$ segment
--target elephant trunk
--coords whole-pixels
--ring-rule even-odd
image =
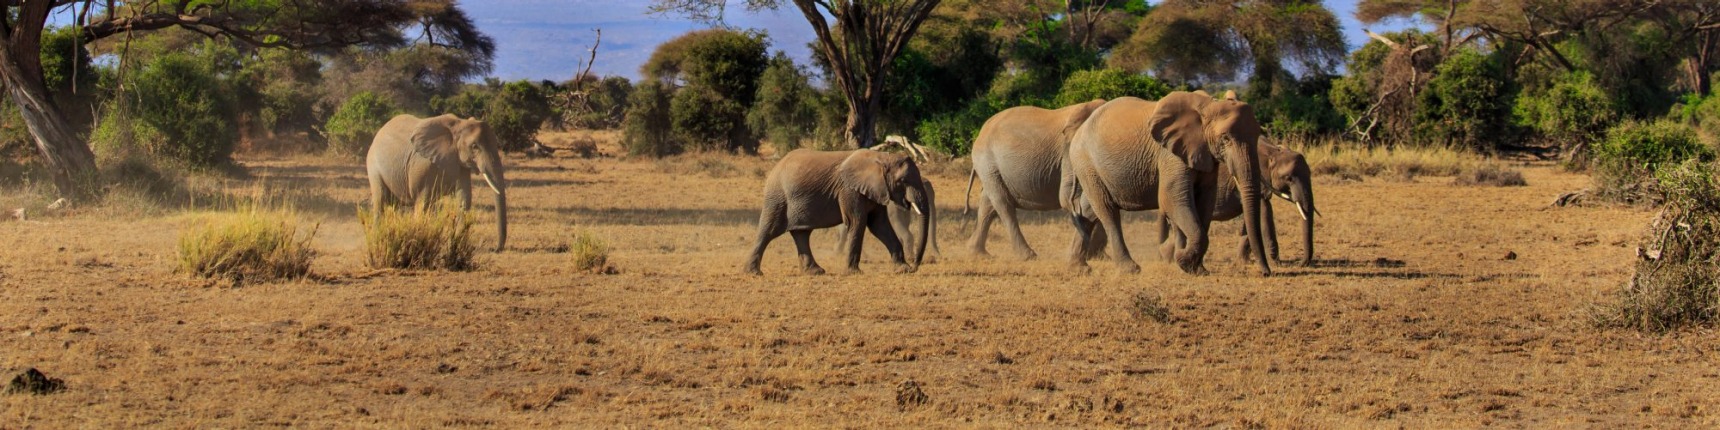
[[[1238,186],[1243,207],[1243,218],[1248,240],[1252,250],[1255,254],[1254,259],[1259,263],[1262,276],[1271,276],[1271,269],[1267,258],[1261,226],[1263,216],[1261,208],[1262,178],[1260,166],[1257,162],[1258,153],[1255,142],[1242,142],[1238,141],[1230,145],[1230,158],[1227,163],[1235,176],[1234,181]]]
[[[498,156],[480,163],[480,172],[485,182],[495,195],[498,241],[496,247],[497,252],[504,252],[508,234],[508,209],[506,191],[507,187],[504,173]]]
[[[915,239],[912,263],[912,267],[916,269],[921,265],[928,244],[934,239],[931,235],[931,224],[935,215],[935,205],[930,197],[932,194],[929,189],[930,185],[922,182],[919,187],[911,187],[907,196],[910,202],[914,206],[917,223],[916,230],[913,235]]]
[[[1292,197],[1303,219],[1302,227],[1303,249],[1303,258],[1302,265],[1307,266],[1312,265],[1314,261],[1313,231],[1315,214],[1314,197],[1312,190],[1311,181],[1299,180],[1292,185]]]

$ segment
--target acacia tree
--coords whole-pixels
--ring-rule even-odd
[[[1154,71],[1158,76],[1172,81],[1193,82],[1229,81],[1245,70],[1251,70],[1253,79],[1271,82],[1283,69],[1283,60],[1292,60],[1306,73],[1330,73],[1344,57],[1346,49],[1336,17],[1317,0],[1164,0],[1142,19],[1137,30],[1108,60],[1112,65],[1132,71]]]
[[[211,37],[227,37],[253,46],[303,49],[328,48],[367,43],[401,43],[399,26],[417,19],[404,0],[225,0],[203,1],[154,0],[119,1],[69,0],[6,0],[9,13],[0,18],[0,82],[19,110],[36,144],[41,162],[51,174],[60,195],[71,197],[89,196],[96,190],[94,157],[87,143],[76,136],[68,120],[55,104],[43,76],[41,60],[42,36],[50,14],[58,10],[72,10],[84,44],[131,32],[178,27]]]
[[[836,86],[843,95],[848,107],[844,136],[847,144],[862,148],[876,144],[876,125],[885,97],[885,78],[890,66],[941,0],[792,0],[792,4],[803,14],[816,33],[818,50],[829,63]],[[727,0],[656,0],[652,10],[659,13],[680,13],[701,21],[721,23]],[[786,0],[747,0],[747,8],[752,11],[779,8]]]

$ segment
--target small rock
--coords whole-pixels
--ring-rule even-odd
[[[1514,251],[1508,251],[1506,255],[1502,258],[1505,260],[1516,260],[1518,256],[1517,255]]]
[[[58,378],[49,378],[38,370],[34,368],[29,368],[19,374],[12,379],[5,390],[7,394],[28,394],[43,395],[65,390],[64,381]]]

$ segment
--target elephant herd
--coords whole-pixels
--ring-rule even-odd
[[[1188,273],[1203,274],[1211,221],[1243,218],[1243,260],[1256,262],[1263,277],[1272,274],[1268,258],[1279,259],[1270,201],[1273,195],[1293,202],[1303,219],[1304,264],[1312,263],[1313,198],[1309,167],[1302,154],[1260,141],[1263,132],[1251,107],[1228,93],[1220,99],[1198,92],[1174,92],[1154,102],[1131,97],[1086,102],[1053,110],[1024,106],[1004,110],[986,121],[973,143],[969,193],[976,178],[981,184],[976,230],[969,246],[973,254],[983,256],[991,222],[1001,220],[1010,240],[1024,259],[1036,256],[1021,232],[1015,210],[1066,211],[1076,233],[1069,250],[1071,266],[1085,271],[1087,260],[1107,252],[1124,272],[1139,272],[1122,235],[1120,211],[1158,210],[1159,257]],[[922,261],[930,236],[935,233],[933,191],[910,156],[868,150],[831,152],[797,150],[785,155],[766,176],[758,239],[742,271],[756,275],[766,246],[785,232],[793,236],[804,274],[825,273],[811,255],[810,230],[842,226],[848,271],[857,271],[864,232],[868,231],[887,248],[897,272],[913,272]],[[902,208],[912,209],[914,232],[901,228]],[[904,253],[904,240],[912,242],[912,264]]]
[[[1200,91],[1174,92],[1154,102],[1132,97],[1092,101],[1052,110],[1026,106],[1003,110],[984,123],[973,144],[968,196],[976,178],[981,184],[976,229],[968,248],[983,257],[991,223],[999,219],[1021,257],[1035,257],[1020,229],[1016,209],[1066,212],[1076,233],[1069,249],[1070,266],[1084,271],[1088,259],[1107,253],[1124,272],[1139,272],[1122,235],[1120,211],[1158,210],[1158,257],[1189,273],[1203,274],[1212,221],[1243,217],[1241,257],[1257,263],[1261,274],[1268,276],[1279,253],[1269,198],[1276,196],[1293,202],[1303,220],[1304,264],[1311,263],[1314,208],[1309,166],[1300,153],[1259,141],[1263,132],[1251,107],[1228,94],[1218,99]],[[811,253],[811,230],[845,226],[839,246],[846,252],[846,269],[857,273],[864,236],[868,231],[887,248],[897,272],[916,271],[935,235],[935,193],[912,156],[878,151],[817,151],[801,149],[785,154],[765,176],[757,240],[741,270],[756,275],[768,243],[787,232],[794,240],[803,274],[825,273]],[[507,241],[507,188],[497,138],[485,122],[448,115],[426,119],[400,114],[379,130],[365,157],[374,212],[388,205],[415,205],[453,194],[464,210],[471,208],[472,174],[477,173],[495,194],[500,251]]]

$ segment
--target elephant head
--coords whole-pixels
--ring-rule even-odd
[[[1289,201],[1295,205],[1303,221],[1302,229],[1304,244],[1303,265],[1311,264],[1313,259],[1313,225],[1316,212],[1312,187],[1310,167],[1302,154],[1268,144],[1262,143],[1263,174],[1269,194]]]
[[[921,263],[929,240],[930,226],[935,209],[930,199],[931,193],[926,190],[927,184],[912,158],[905,155],[873,151],[858,151],[843,162],[839,170],[840,179],[850,185],[853,190],[879,206],[893,205],[910,208],[915,215],[916,227],[914,234],[917,242],[913,244],[912,267],[917,268]]]
[[[498,252],[504,250],[508,234],[507,186],[498,139],[489,126],[480,119],[456,119],[451,122],[425,121],[418,127],[412,138],[419,148],[435,148],[438,139],[447,139],[465,172],[460,172],[467,177],[475,170],[495,196],[498,226],[498,242],[496,248]]]
[[[1260,225],[1261,174],[1258,162],[1257,148],[1262,131],[1252,109],[1248,104],[1233,100],[1214,100],[1210,96],[1188,92],[1173,92],[1159,100],[1147,125],[1152,138],[1187,163],[1190,169],[1199,172],[1215,172],[1221,159],[1229,171],[1214,173],[1231,175],[1238,187],[1243,207],[1243,216],[1248,238],[1257,256],[1263,276],[1272,272],[1266,261]],[[1192,249],[1192,255],[1204,255],[1205,249]],[[1190,270],[1191,261],[1182,261],[1185,270]],[[1192,242],[1204,247],[1204,241]]]

